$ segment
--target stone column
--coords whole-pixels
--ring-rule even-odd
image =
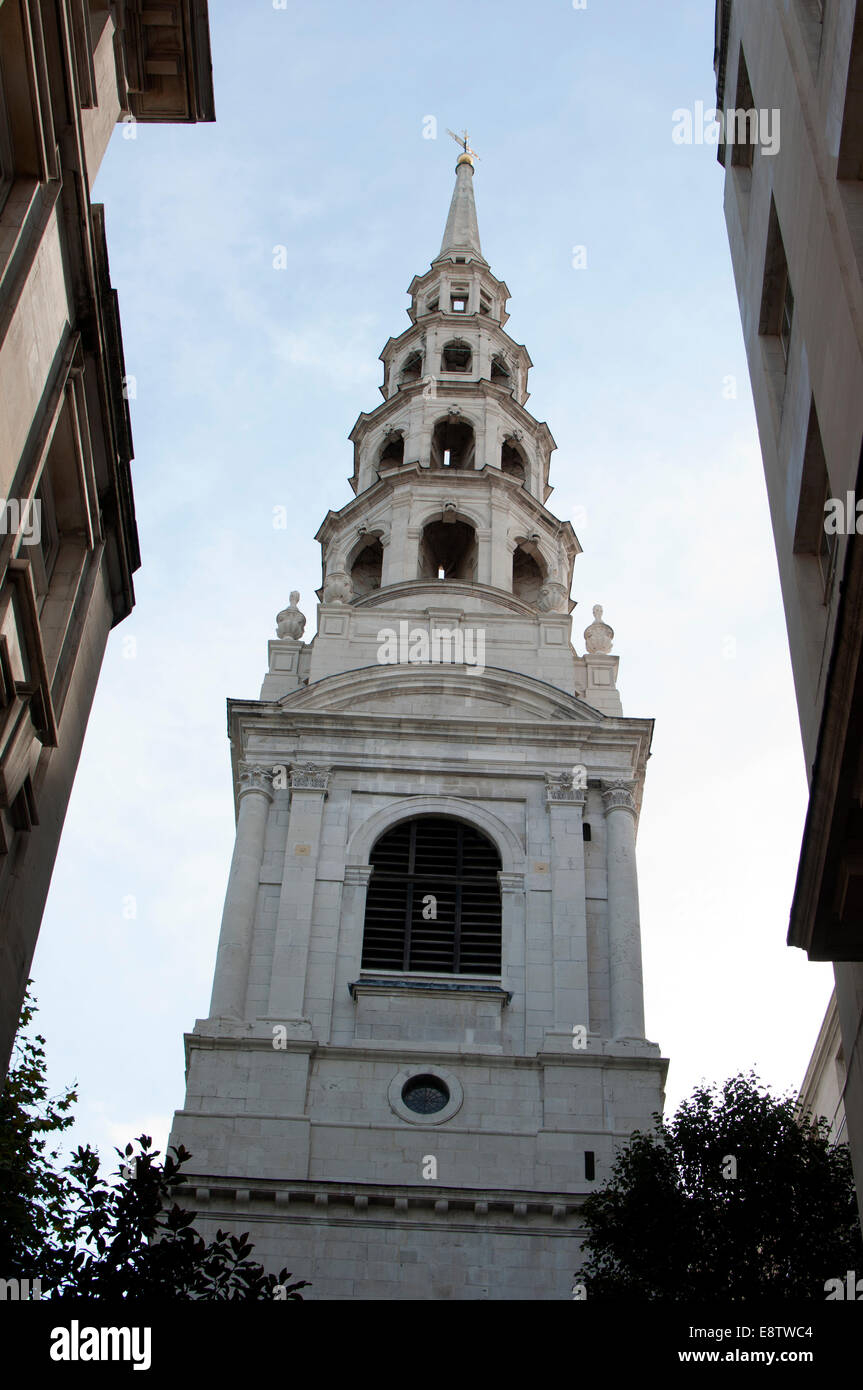
[[[636,811],[633,796],[633,783],[629,781],[603,782],[603,800],[605,812],[607,841],[608,907],[608,933],[610,980],[611,1034],[613,1039],[644,1039],[643,985],[635,842]]]
[[[223,914],[210,1010],[210,1017],[233,1016],[240,1018],[244,1015],[251,948],[260,873],[269,807],[273,797],[271,773],[259,766],[241,762],[239,772],[239,810],[235,843]]]
[[[546,773],[546,802],[550,820],[552,872],[552,950],[554,1003],[553,1032],[565,1034],[570,1045],[573,1025],[590,1026],[589,1007],[583,816],[586,799],[586,786],[575,785],[572,773],[556,774]]]
[[[268,1015],[274,1020],[295,1021],[303,1020],[307,971],[312,929],[312,916],[324,804],[329,780],[329,771],[306,764],[291,769],[291,800],[282,888],[278,912]]]

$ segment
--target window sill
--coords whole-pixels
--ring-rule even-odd
[[[360,994],[384,994],[392,992],[426,995],[437,995],[443,997],[455,995],[462,997],[484,999],[492,998],[499,999],[503,1008],[511,1002],[512,994],[497,982],[485,983],[476,978],[461,980],[450,977],[434,979],[397,976],[369,975],[349,983],[348,988],[352,999],[356,1000]]]

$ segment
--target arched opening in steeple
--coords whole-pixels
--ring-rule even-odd
[[[513,555],[512,578],[512,592],[515,597],[528,604],[535,604],[545,581],[543,570],[535,558],[524,545],[520,544],[516,548]]]
[[[512,385],[511,373],[502,354],[497,353],[492,356],[491,363],[490,379],[505,384]]]
[[[394,433],[386,438],[378,460],[379,464],[387,463],[401,465],[404,461],[404,436],[400,433]]]
[[[420,351],[416,350],[408,354],[402,365],[399,380],[400,384],[408,384],[421,378],[422,374],[423,356]]]
[[[441,362],[441,371],[449,373],[470,373],[472,365],[472,352],[469,344],[463,340],[455,339],[443,346]]]
[[[367,894],[363,937],[362,966],[366,970],[411,971],[438,974],[499,975],[501,964],[502,913],[499,881],[500,853],[490,839],[471,825],[448,817],[422,816],[396,824],[378,839],[368,858],[373,870]]]
[[[468,523],[460,521],[439,521],[429,522],[423,529],[419,547],[419,579],[460,580],[466,582],[476,582],[478,548],[475,528]]]
[[[526,459],[523,451],[518,443],[511,439],[506,439],[502,445],[500,466],[503,473],[523,483],[527,477]]]
[[[361,598],[379,588],[381,584],[383,561],[383,548],[380,539],[375,538],[358,553],[351,567],[350,574],[354,598]]]
[[[433,468],[450,468],[460,470],[468,470],[474,468],[475,452],[475,437],[473,427],[467,422],[454,417],[447,417],[437,422],[433,431],[430,462]]]

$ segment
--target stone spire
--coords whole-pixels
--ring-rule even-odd
[[[456,162],[456,182],[438,260],[455,255],[468,255],[487,264],[482,256],[473,188],[473,160],[469,154],[463,153]]]

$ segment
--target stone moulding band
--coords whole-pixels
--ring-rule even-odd
[[[412,1190],[407,1195],[403,1190],[360,1192],[349,1188],[323,1189],[317,1186],[299,1187],[240,1188],[232,1184],[207,1186],[201,1183],[194,1187],[195,1202],[200,1207],[253,1202],[273,1202],[278,1209],[307,1207],[312,1209],[307,1220],[314,1222],[316,1213],[325,1208],[330,1218],[334,1208],[341,1207],[370,1218],[388,1211],[402,1216],[410,1213],[423,1222],[432,1217],[452,1219],[470,1217],[488,1218],[490,1224],[498,1217],[510,1217],[520,1221],[550,1217],[557,1223],[566,1222],[566,1233],[571,1235],[574,1222],[580,1219],[581,1205],[586,1194],[552,1193],[538,1197],[534,1194],[505,1192],[481,1192],[432,1187],[427,1191]],[[351,1217],[346,1211],[341,1219],[350,1221]]]
[[[365,977],[348,983],[348,990],[352,999],[356,999],[357,991],[365,988],[395,990],[414,992],[477,994],[484,995],[500,999],[505,1006],[511,1002],[512,993],[499,986],[450,981],[417,981],[380,977]]]

